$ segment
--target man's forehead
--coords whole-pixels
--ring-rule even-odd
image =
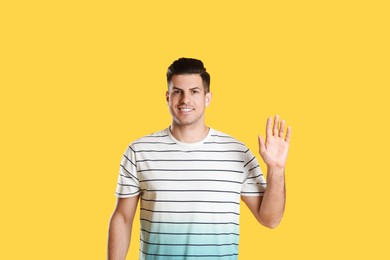
[[[202,79],[200,75],[198,74],[181,74],[179,75],[174,75],[171,80],[170,85],[171,88],[184,89],[191,89],[198,88],[203,90],[204,88]]]

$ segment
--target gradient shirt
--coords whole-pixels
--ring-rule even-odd
[[[266,187],[266,183],[256,158],[245,145],[228,135],[212,129],[202,141],[195,143],[184,143],[174,139],[168,128],[159,132],[141,138],[129,145],[124,154],[121,162],[116,193],[117,198],[124,198],[140,195],[140,223],[141,227],[140,246],[140,259],[237,259],[238,255],[240,200],[240,196],[262,196]]]

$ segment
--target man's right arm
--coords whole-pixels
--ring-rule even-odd
[[[125,260],[128,250],[130,244],[132,227],[133,222],[135,214],[137,207],[139,196],[135,196],[128,198],[118,198],[116,207],[114,212],[110,220],[108,239],[108,245],[107,260]]]

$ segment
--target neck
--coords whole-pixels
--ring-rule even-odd
[[[185,126],[178,126],[174,124],[173,123],[170,127],[171,134],[175,137],[178,141],[186,143],[194,143],[198,142],[202,140],[208,135],[209,131],[209,127],[205,126],[206,125],[198,126],[189,126],[191,125]]]

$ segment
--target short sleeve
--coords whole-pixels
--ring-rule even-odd
[[[126,150],[122,158],[119,171],[118,180],[116,191],[116,198],[123,198],[132,197],[140,194],[141,190],[139,186],[139,180],[137,171],[136,160],[136,153],[134,149],[130,145]]]
[[[258,162],[256,158],[248,148],[244,155],[244,173],[246,177],[243,182],[243,185],[241,191],[241,196],[262,196],[266,188],[266,181],[261,170]]]

